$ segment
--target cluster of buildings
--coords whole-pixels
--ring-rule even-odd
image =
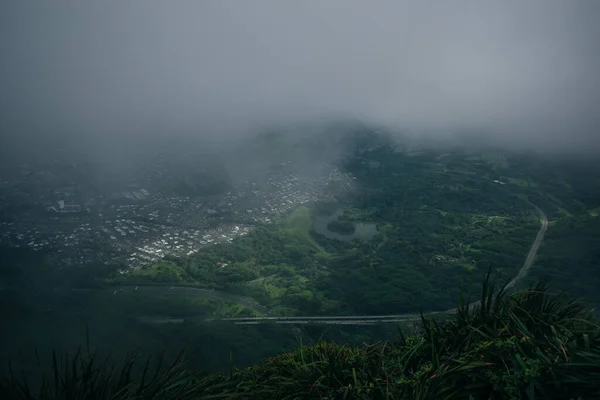
[[[129,191],[118,199],[103,197],[91,200],[82,206],[74,202],[74,196],[59,200],[34,215],[23,215],[13,219],[0,221],[0,246],[27,247],[37,251],[44,249],[51,250],[57,262],[85,264],[95,262],[124,264],[132,268],[140,268],[168,255],[185,256],[201,251],[203,247],[231,241],[240,236],[248,234],[257,224],[273,222],[279,216],[301,205],[324,199],[335,194],[331,189],[331,182],[343,183],[340,187],[353,188],[353,177],[327,166],[316,172],[302,177],[291,173],[273,173],[246,182],[235,189],[221,195],[198,197],[175,196],[140,188]]]
[[[192,231],[185,230],[178,232],[164,233],[160,236],[139,245],[128,255],[127,264],[130,268],[136,269],[165,257],[165,255],[188,256],[200,251],[204,247],[220,243],[229,242],[233,241],[236,237],[248,234],[254,228],[250,226],[228,225],[202,232],[198,230]]]

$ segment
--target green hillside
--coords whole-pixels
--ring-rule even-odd
[[[296,209],[288,216],[286,218],[283,223],[283,227],[284,231],[312,245],[322,253],[326,251],[315,241],[311,235],[311,232],[313,224],[309,208],[303,206]]]

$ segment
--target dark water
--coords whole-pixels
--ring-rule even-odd
[[[343,213],[343,209],[338,209],[335,213],[329,216],[322,215],[316,216],[313,228],[316,232],[330,239],[345,241],[351,241],[357,239],[365,241],[368,241],[378,234],[377,226],[375,223],[361,222],[355,223],[355,232],[351,234],[345,235],[330,231],[327,226],[330,222],[339,218]]]

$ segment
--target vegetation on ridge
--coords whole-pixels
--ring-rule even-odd
[[[220,399],[236,398],[257,399],[300,399],[304,398],[341,399],[431,399],[435,398],[510,399],[587,399],[600,397],[600,325],[583,304],[559,294],[552,294],[547,286],[539,283],[521,291],[509,292],[504,287],[497,289],[488,277],[484,282],[481,297],[475,306],[469,306],[469,299],[462,298],[455,315],[444,322],[423,315],[411,334],[401,334],[397,341],[354,347],[321,342],[313,346],[300,345],[297,349],[266,360],[260,364],[231,372],[229,376],[192,373],[178,360],[166,369],[157,368],[150,374],[148,363],[134,374],[133,360],[127,361],[119,371],[95,359],[93,354],[85,357],[79,353],[63,366],[53,359],[53,377],[44,381],[40,391],[33,391],[19,375],[13,374],[2,382],[2,390],[14,399],[61,399],[74,398],[97,399]]]

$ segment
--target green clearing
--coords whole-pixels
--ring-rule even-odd
[[[266,279],[264,283],[264,287],[266,291],[270,297],[276,299],[281,297],[286,294],[286,289],[278,284],[279,283],[277,277],[270,277]]]
[[[327,254],[323,247],[318,244],[312,237],[310,233],[312,229],[313,225],[310,209],[304,206],[296,208],[284,221],[283,226],[284,231],[305,241],[315,247],[321,254]]]

